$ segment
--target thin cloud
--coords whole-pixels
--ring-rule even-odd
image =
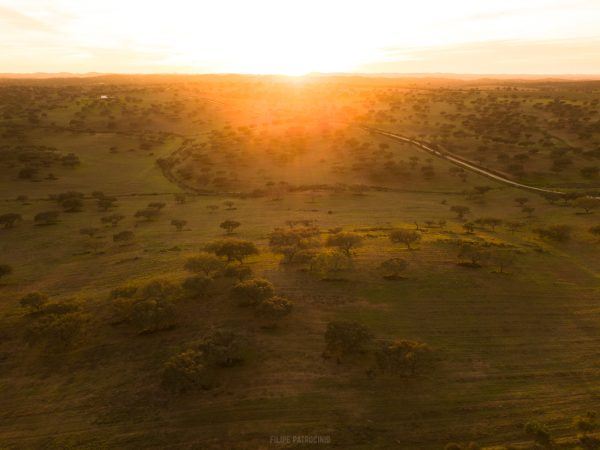
[[[15,28],[22,31],[34,31],[49,32],[54,31],[54,28],[49,24],[31,17],[16,10],[9,8],[0,5],[0,22],[12,28]]]
[[[386,48],[386,62],[364,65],[359,69],[369,72],[430,72],[499,74],[508,73],[533,74],[589,74],[600,73],[600,37],[546,40],[502,40],[459,44],[451,46],[441,46],[418,48]]]

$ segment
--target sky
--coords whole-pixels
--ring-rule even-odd
[[[239,0],[0,0],[0,73],[62,72],[147,73],[268,73],[297,75],[314,72],[526,74],[600,74],[600,0]]]

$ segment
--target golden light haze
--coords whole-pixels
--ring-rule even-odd
[[[257,73],[302,74],[312,72],[418,72],[552,74],[600,74],[600,0],[519,0],[394,1],[384,0],[359,1],[321,0],[288,1],[284,0],[159,1],[89,0],[0,0],[0,72],[106,72]]]

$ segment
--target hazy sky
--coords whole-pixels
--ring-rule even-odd
[[[316,71],[497,73],[600,74],[600,0],[220,0],[0,0],[0,72],[226,72],[299,74]]]

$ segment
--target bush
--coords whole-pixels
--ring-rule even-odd
[[[161,384],[163,388],[169,391],[177,393],[181,393],[199,389],[209,389],[214,385],[214,381],[203,361],[203,355],[200,351],[192,350],[188,350],[172,357],[165,363],[163,371]]]
[[[1,278],[12,273],[13,270],[11,266],[6,264],[0,264],[0,278]]]
[[[109,297],[112,299],[121,298],[132,298],[136,293],[139,287],[132,285],[127,285],[116,288],[112,290]]]
[[[102,217],[101,222],[107,225],[111,225],[112,227],[116,227],[120,221],[121,221],[126,217],[120,214],[110,214],[110,215]]]
[[[60,201],[60,206],[61,205],[65,212],[79,212],[82,210],[83,206],[83,200],[79,198],[75,197],[70,197],[68,198],[63,199],[65,200]]]
[[[205,361],[209,364],[220,367],[230,367],[243,364],[246,358],[246,354],[248,350],[248,341],[244,336],[229,330],[223,329],[219,329],[214,331],[203,339],[197,348],[203,353]]]
[[[202,274],[186,278],[182,284],[183,288],[190,297],[197,298],[206,298],[209,294],[210,290],[214,283],[213,279],[207,276]]]
[[[543,228],[539,228],[534,231],[542,238],[543,238],[558,242],[566,242],[570,240],[572,229],[569,225],[553,225]]]
[[[470,208],[465,206],[459,205],[455,205],[449,209],[457,215],[457,219],[462,220],[464,219],[465,215],[469,214],[471,210],[470,209]]]
[[[356,322],[340,321],[329,322],[324,336],[326,344],[326,356],[335,356],[339,357],[351,354],[355,354],[364,352],[369,344],[371,344],[373,337],[372,333],[364,326]]]
[[[234,300],[241,306],[254,306],[274,296],[274,286],[267,280],[258,278],[239,282],[232,288],[231,295]]]
[[[410,377],[422,372],[430,366],[431,362],[431,349],[424,343],[412,341],[401,340],[399,341],[386,341],[381,343],[375,354],[376,362],[378,368],[381,372]]]
[[[596,417],[596,412],[591,411],[582,416],[578,416],[574,418],[573,423],[575,427],[579,432],[586,433],[592,432],[596,430],[597,426]]]
[[[550,434],[548,430],[544,425],[534,421],[526,424],[524,428],[526,434],[531,438],[539,445],[546,448],[550,448],[552,441]]]
[[[138,210],[134,215],[135,218],[140,218],[146,221],[150,221],[154,220],[160,216],[160,209],[150,207],[140,210]]]
[[[9,229],[14,227],[15,223],[21,221],[23,217],[19,214],[15,213],[8,213],[6,214],[0,215],[0,225],[2,225],[5,229]]]
[[[257,312],[260,316],[269,321],[276,321],[290,314],[293,308],[293,302],[284,297],[278,296],[274,296],[265,300],[264,300],[258,305]]]
[[[51,314],[43,317],[29,327],[26,331],[25,338],[28,343],[33,344],[43,343],[47,347],[56,350],[63,350],[71,346],[80,335],[88,318],[79,312],[69,312],[64,314]]]
[[[132,324],[137,328],[140,334],[148,334],[160,331],[172,329],[176,323],[176,319],[175,308],[171,300],[164,298],[147,298],[135,302],[132,306],[130,319]]]
[[[392,258],[382,262],[380,265],[380,270],[384,271],[383,279],[396,280],[401,278],[400,273],[406,270],[409,265],[409,262],[403,259],[399,258]]]
[[[176,219],[172,219],[170,223],[178,230],[176,231],[182,231],[185,226],[187,223],[187,221],[186,220]]]
[[[32,311],[40,311],[41,307],[46,304],[48,299],[47,295],[37,292],[33,292],[26,295],[20,299],[20,305],[24,308],[28,309]]]
[[[133,232],[129,230],[124,230],[126,231],[123,231],[113,235],[113,242],[118,243],[126,243],[132,241],[134,237],[134,233]]]
[[[36,214],[34,217],[34,222],[39,225],[49,225],[57,223],[59,214],[57,211],[47,211]]]
[[[79,308],[76,304],[67,302],[61,301],[57,302],[46,303],[41,306],[39,310],[40,315],[61,315],[76,312]]]

